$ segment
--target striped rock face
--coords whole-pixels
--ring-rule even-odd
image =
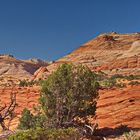
[[[125,75],[134,74],[140,74],[140,33],[124,34],[120,34],[113,32],[109,33],[102,34],[94,38],[67,55],[59,59],[53,63],[46,67],[49,71],[41,72],[37,75],[34,76],[37,78],[41,77],[45,77],[45,78],[61,64],[63,63],[84,64],[86,65],[94,71],[102,71],[110,75],[116,74],[127,74]]]
[[[113,128],[117,127],[121,125],[125,125],[132,128],[139,128],[140,124],[140,107],[139,109],[140,103],[140,93],[139,95],[140,90],[140,86],[139,85],[136,85],[132,86],[128,86],[124,88],[120,89],[119,88],[109,89],[104,89],[99,91],[99,98],[97,102],[96,119],[97,124],[98,122],[99,128],[103,128],[107,127],[109,128]],[[0,87],[0,101],[1,105],[5,103],[8,104],[10,100],[10,93],[13,92],[17,94],[17,105],[15,111],[16,116],[12,121],[10,127],[11,129],[15,129],[18,125],[20,116],[22,111],[25,107],[33,111],[33,106],[38,104],[38,101],[40,93],[40,87],[36,86],[30,87],[20,87],[14,86],[16,87]],[[94,123],[95,123],[95,121],[93,117],[92,119],[89,120]]]
[[[126,74],[133,73],[140,73],[140,35],[139,33],[129,34],[105,33],[107,34],[102,34],[88,42],[81,46],[77,49],[68,55],[58,60],[59,61],[66,61],[76,63],[82,63],[88,65],[91,69],[96,70],[101,70],[107,73],[113,74],[116,69],[118,69],[118,73]]]

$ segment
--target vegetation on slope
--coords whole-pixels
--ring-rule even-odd
[[[17,134],[8,138],[11,140],[19,140],[26,139],[43,140],[48,139],[52,140],[57,138],[58,139],[79,139],[80,132],[77,132],[82,125],[87,126],[91,135],[93,134],[94,128],[91,127],[88,121],[87,116],[91,115],[94,116],[96,109],[96,102],[98,95],[99,84],[96,79],[96,75],[87,67],[81,65],[76,67],[72,65],[67,64],[63,64],[53,73],[49,76],[47,80],[42,83],[42,88],[40,96],[40,105],[37,107],[40,108],[39,112],[36,114],[32,114],[28,109],[24,109],[20,121],[19,128],[25,130],[29,130]],[[84,121],[82,122],[80,121],[80,117]],[[43,129],[37,129],[41,127]]]

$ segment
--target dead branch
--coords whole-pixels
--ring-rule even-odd
[[[13,93],[13,88],[12,91],[10,94],[10,104],[8,105],[5,104],[3,107],[0,107],[0,124],[3,130],[8,130],[9,129],[9,125],[13,118],[14,108],[15,110],[16,104],[16,93]],[[8,128],[5,124],[5,120],[8,119],[9,119]]]

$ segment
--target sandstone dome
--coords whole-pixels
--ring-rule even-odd
[[[121,58],[129,57],[136,56],[140,54],[140,40],[136,41],[134,41],[131,46],[129,50],[125,51],[123,55],[122,54]]]

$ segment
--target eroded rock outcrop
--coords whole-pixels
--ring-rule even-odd
[[[129,86],[125,88],[121,89],[113,88],[115,89],[108,89],[100,90],[99,93],[100,98],[99,99],[97,103],[97,109],[96,113],[97,117],[97,123],[99,124],[99,128],[107,127],[109,128],[113,128],[117,127],[121,125],[127,125],[128,127],[135,128],[139,128],[140,124],[140,96],[139,91],[140,93],[140,88],[139,84],[134,86]],[[8,103],[9,101],[9,96],[11,92],[13,92],[17,93],[17,104],[16,109],[15,111],[17,116],[16,117],[11,123],[11,128],[15,128],[17,126],[18,122],[18,118],[20,117],[22,110],[26,107],[32,110],[33,106],[38,104],[38,100],[40,91],[40,87],[35,86],[33,87],[19,87],[15,86],[17,87],[0,87],[0,95],[1,103]],[[94,123],[94,120],[90,120],[93,121]]]
[[[109,33],[105,33],[100,35],[84,44],[69,54],[59,59],[53,63],[48,66],[47,68],[49,72],[45,73],[47,72],[42,73],[43,77],[47,77],[49,73],[50,73],[61,64],[63,63],[84,64],[86,65],[94,71],[102,71],[110,75],[116,74],[140,74],[140,33],[123,34],[115,33],[117,32],[113,32]],[[40,72],[39,77],[41,77],[41,73]],[[36,78],[38,77],[37,75]]]

